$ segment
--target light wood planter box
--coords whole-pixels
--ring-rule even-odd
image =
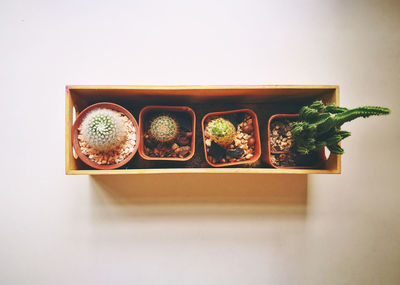
[[[340,156],[331,155],[321,169],[274,169],[266,163],[267,129],[267,122],[270,116],[279,113],[297,113],[300,107],[311,102],[316,99],[320,99],[327,103],[334,103],[339,104],[339,86],[320,86],[264,85],[214,86],[108,86],[72,85],[66,87],[65,165],[67,174],[101,175],[106,174],[149,174],[172,173],[239,173],[244,174],[248,173],[271,174],[336,174],[341,172],[341,163]],[[75,118],[85,107],[98,102],[110,102],[119,104],[129,110],[138,121],[141,108],[150,105],[179,105],[192,107],[196,114],[196,147],[194,157],[187,162],[177,162],[173,163],[163,162],[144,162],[137,153],[131,161],[121,169],[109,170],[99,170],[91,169],[74,156],[71,140],[71,129]],[[256,112],[258,117],[262,147],[262,155],[256,167],[210,168],[205,161],[200,123],[205,113],[220,111],[241,109],[248,108]]]

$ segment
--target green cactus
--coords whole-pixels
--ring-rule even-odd
[[[82,121],[81,126],[81,133],[84,140],[92,147],[100,151],[106,151],[110,150],[114,148],[122,142],[125,138],[127,134],[127,129],[122,119],[121,115],[117,112],[109,109],[104,109],[103,108],[90,111]]]
[[[234,140],[236,134],[236,130],[233,124],[229,121],[220,117],[209,122],[206,128],[206,132],[212,141],[222,146],[227,146],[231,144]]]
[[[295,147],[298,152],[302,154],[307,154],[311,151],[317,151],[326,146],[333,154],[344,154],[343,149],[337,144],[343,139],[351,135],[351,133],[340,129],[343,124],[360,117],[366,118],[370,116],[379,115],[386,115],[390,113],[390,109],[381,107],[366,106],[353,109],[349,109],[330,104],[326,106],[320,101],[315,101],[309,106],[302,107],[299,112],[299,120],[292,123],[292,132],[295,143]]]
[[[178,124],[175,119],[167,115],[162,115],[157,117],[151,122],[149,130],[149,135],[155,140],[161,142],[168,142],[176,138],[179,129]]]

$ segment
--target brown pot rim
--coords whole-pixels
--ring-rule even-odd
[[[311,166],[278,166],[273,164],[271,158],[271,153],[286,153],[284,152],[272,152],[271,150],[271,146],[270,142],[271,136],[270,131],[271,133],[271,128],[270,128],[272,121],[276,119],[277,118],[297,118],[300,116],[297,114],[275,114],[269,118],[267,126],[267,162],[273,167],[279,169],[307,169],[316,168],[320,163],[315,164],[317,165]],[[319,154],[321,161],[326,160],[325,155],[324,149],[322,149],[319,153]]]
[[[133,157],[138,149],[138,147],[140,144],[140,132],[138,124],[136,120],[130,112],[123,107],[114,103],[106,102],[99,102],[91,105],[86,108],[81,112],[80,112],[73,125],[71,130],[72,136],[72,144],[75,151],[78,156],[84,163],[93,168],[101,170],[109,170],[118,168],[124,165],[130,161]],[[90,160],[87,156],[82,153],[81,148],[79,144],[78,137],[78,128],[81,124],[83,119],[88,112],[98,108],[104,108],[114,110],[122,113],[128,117],[132,122],[136,130],[136,143],[133,151],[122,161],[116,164],[106,165],[102,165]]]
[[[204,148],[204,152],[205,158],[208,164],[213,167],[221,167],[239,165],[246,164],[250,164],[256,162],[260,158],[261,154],[261,143],[259,131],[258,119],[256,114],[253,110],[249,109],[237,109],[239,110],[234,110],[208,113],[203,117],[201,125],[202,125],[203,142]],[[255,155],[251,159],[247,160],[234,162],[230,162],[215,164],[209,161],[208,158],[205,140],[205,121],[207,117],[214,116],[220,116],[228,114],[237,113],[241,113],[242,111],[251,115],[253,120],[254,135],[255,141]]]
[[[196,116],[194,111],[190,107],[186,106],[146,106],[140,111],[139,118],[139,125],[141,140],[143,143],[139,145],[138,151],[141,157],[146,160],[161,161],[186,161],[190,159],[194,156],[195,150],[195,140],[196,120]],[[191,151],[187,157],[182,158],[164,157],[165,158],[157,157],[150,157],[144,153],[144,137],[143,139],[144,133],[144,117],[147,112],[152,110],[155,110],[171,112],[185,112],[189,113],[192,117],[192,132]]]

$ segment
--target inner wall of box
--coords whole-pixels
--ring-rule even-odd
[[[251,167],[256,168],[271,168],[265,161],[267,142],[267,123],[270,116],[280,113],[297,113],[301,107],[317,99],[322,99],[325,103],[336,102],[335,89],[263,90],[258,89],[252,90],[141,90],[126,90],[82,89],[80,90],[70,90],[72,102],[78,113],[91,104],[102,102],[110,102],[118,104],[130,111],[135,118],[139,121],[139,113],[142,108],[151,105],[188,106],[194,110],[196,117],[195,153],[192,159],[184,162],[162,161],[152,161],[144,160],[137,152],[132,160],[122,168],[127,169],[177,168],[209,168],[204,156],[203,134],[201,128],[201,121],[204,115],[211,112],[224,111],[247,108],[253,110],[258,116],[262,151],[260,159]],[[74,169],[83,170],[92,169],[78,160]],[[325,169],[333,168],[334,161],[329,161]],[[243,164],[235,167],[250,167]]]

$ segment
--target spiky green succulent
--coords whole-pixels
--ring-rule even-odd
[[[220,117],[209,122],[206,128],[206,132],[212,141],[222,146],[227,146],[231,144],[234,140],[236,134],[236,130],[234,125],[229,121]]]
[[[382,107],[367,106],[350,109],[339,107],[333,104],[325,105],[320,101],[315,101],[309,106],[302,107],[299,112],[299,120],[292,123],[292,132],[295,143],[296,150],[302,154],[307,154],[311,151],[317,151],[326,146],[333,154],[344,154],[343,149],[337,144],[343,139],[350,136],[350,132],[341,130],[341,126],[345,123],[360,117],[366,118],[370,116],[381,115],[386,115],[390,113],[390,109]]]
[[[150,136],[155,140],[161,142],[168,142],[176,138],[179,129],[177,121],[173,118],[167,115],[162,115],[157,117],[152,121],[150,125],[149,132]]]
[[[118,145],[123,142],[127,134],[127,129],[124,124],[123,120],[120,113],[113,110],[100,108],[89,112],[83,120],[81,124],[81,133],[85,141],[92,147],[100,151],[105,151],[110,150],[114,148]]]

